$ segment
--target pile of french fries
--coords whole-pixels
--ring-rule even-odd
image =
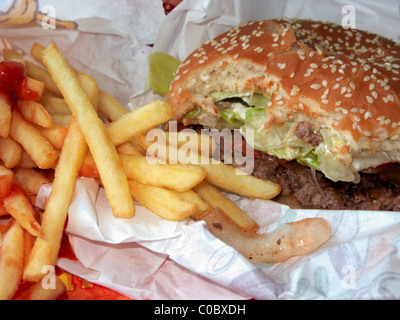
[[[215,146],[213,138],[191,133],[190,140],[197,139],[202,143],[198,153],[182,147],[182,136],[166,134],[165,153],[151,147],[153,143],[146,138],[146,133],[169,121],[175,112],[167,102],[158,100],[129,111],[107,92],[99,89],[96,80],[89,75],[72,69],[53,42],[47,48],[35,42],[30,52],[35,62],[28,61],[19,53],[13,50],[3,50],[3,59],[17,61],[24,64],[28,81],[40,96],[38,100],[18,100],[16,108],[0,101],[0,223],[0,299],[12,299],[22,281],[34,283],[25,297],[33,299],[54,299],[64,291],[65,287],[61,281],[57,281],[57,288],[53,290],[43,288],[41,281],[46,274],[43,270],[56,264],[68,211],[78,176],[95,178],[104,189],[115,218],[132,218],[135,213],[135,205],[140,204],[164,219],[177,220],[188,218],[199,219],[213,208],[220,208],[238,225],[245,230],[254,231],[258,229],[258,224],[224,195],[219,188],[244,196],[271,199],[281,191],[278,185],[247,175],[238,175],[233,167],[211,159]],[[42,185],[52,182],[52,188],[44,210],[35,207],[35,199]],[[189,163],[173,163],[169,157],[172,150],[177,154],[184,152]],[[207,156],[200,151],[207,150]]]

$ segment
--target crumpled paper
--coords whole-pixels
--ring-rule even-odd
[[[103,190],[94,180],[79,178],[68,216],[67,232],[78,261],[61,258],[56,262],[61,268],[93,283],[103,285],[134,299],[371,299],[400,298],[399,281],[400,214],[393,212],[367,212],[308,210],[294,210],[270,201],[254,200],[226,194],[260,224],[262,231],[269,232],[284,223],[310,217],[323,217],[330,223],[332,231],[331,239],[311,255],[293,258],[277,265],[253,264],[209,233],[204,223],[188,221],[172,222],[163,220],[138,205],[133,219],[114,218]],[[201,43],[236,24],[247,20],[281,16],[310,18],[340,22],[342,7],[351,3],[356,9],[357,27],[380,33],[394,39],[399,38],[399,10],[397,1],[387,1],[383,4],[367,1],[287,1],[235,0],[197,1],[186,0],[165,18],[157,1],[118,1],[111,2],[96,1],[83,5],[78,0],[56,5],[48,1],[40,1],[40,8],[47,4],[56,6],[60,21],[75,20],[78,26],[72,30],[45,30],[39,26],[22,25],[18,28],[0,28],[0,35],[11,41],[2,43],[29,53],[33,40],[45,45],[54,40],[74,67],[88,72],[98,80],[100,86],[125,103],[132,97],[129,106],[133,109],[154,96],[145,93],[147,69],[146,57],[152,49],[147,44],[155,42],[154,50],[161,50],[183,59]],[[37,204],[43,206],[51,188],[48,184],[41,189]],[[79,6],[79,13],[67,9]]]

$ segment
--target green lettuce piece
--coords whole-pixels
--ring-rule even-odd
[[[319,161],[318,156],[313,150],[306,155],[297,159],[298,162],[303,165],[306,166],[312,167],[318,170],[319,168]]]
[[[196,107],[194,108],[183,116],[185,117],[183,118],[194,119],[196,118],[203,113],[203,111],[200,107]]]
[[[267,113],[265,109],[266,108],[262,108],[252,107],[247,110],[245,116],[245,123],[247,123],[253,120],[254,118],[259,117],[266,117]]]
[[[286,160],[292,160],[304,157],[311,151],[313,150],[313,146],[299,138],[293,133],[292,126],[296,124],[290,122],[286,122],[282,125],[273,127],[268,130],[259,130],[266,121],[266,115],[259,115],[252,118],[252,120],[244,124],[241,129],[242,134],[250,145],[255,149],[259,150]],[[249,130],[251,130],[253,137],[249,136]]]
[[[150,89],[160,94],[160,95],[164,95],[168,93],[170,85],[174,78],[174,76],[181,62],[168,54],[163,52],[151,52],[148,58],[149,70],[149,85]]]
[[[238,93],[230,91],[224,91],[220,92],[213,92],[209,95],[217,102],[231,98],[240,98],[250,106],[252,106],[262,109],[260,108],[265,108],[267,104],[270,100],[270,96],[265,96],[261,93]]]

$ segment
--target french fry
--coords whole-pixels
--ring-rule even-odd
[[[36,171],[38,170],[30,169],[19,168],[15,170],[15,176],[20,187],[28,194],[33,195],[37,195],[41,186],[44,184],[47,184],[51,182],[47,175],[42,172]]]
[[[122,167],[117,151],[108,134],[104,124],[99,117],[93,106],[81,87],[75,74],[58,50],[54,43],[53,43],[43,51],[42,56],[43,62],[52,76],[53,80],[57,85],[62,93],[69,107],[76,118],[95,161],[108,199],[114,215],[118,217],[123,217],[127,218],[134,216],[134,205],[132,197],[130,193],[127,179]]]
[[[45,48],[44,46],[36,42],[32,45],[30,53],[32,57],[38,62],[43,65],[42,56],[41,56],[43,51]]]
[[[41,282],[37,282],[31,286],[26,290],[19,295],[18,294],[17,300],[54,300],[66,291],[66,287],[62,280],[58,277],[55,277],[54,288],[44,288]]]
[[[14,140],[10,137],[4,138],[5,137],[0,137],[0,158],[4,163],[4,165],[8,168],[12,168],[16,166],[21,160],[22,154],[22,147]]]
[[[188,202],[197,204],[198,208],[197,211],[192,214],[191,217],[192,218],[196,220],[200,219],[203,215],[207,214],[209,210],[213,209],[212,208],[209,204],[200,197],[196,192],[192,190],[182,192],[174,191],[179,197]]]
[[[12,189],[9,195],[3,199],[4,207],[9,214],[13,216],[24,229],[34,236],[39,237],[45,237],[44,233],[40,225],[35,218],[36,213],[33,208],[26,194],[17,184],[13,184]]]
[[[8,230],[3,239],[0,249],[0,300],[10,300],[17,291],[23,271],[24,235],[24,230],[15,220],[12,225]]]
[[[23,149],[22,150],[21,159],[19,163],[14,167],[17,168],[38,168],[37,164],[33,161],[29,154]]]
[[[0,136],[3,137],[8,137],[9,133],[12,115],[11,110],[11,102],[9,98],[4,92],[0,91]]]
[[[117,145],[117,150],[119,154],[135,155],[138,156],[143,155],[130,141],[119,145],[118,147]]]
[[[137,138],[142,146],[153,156],[165,159],[168,161],[194,164],[203,167],[207,172],[205,180],[217,187],[233,193],[251,198],[271,199],[280,193],[281,189],[280,186],[269,181],[263,180],[247,174],[237,174],[236,169],[220,161],[203,156],[189,150],[181,150],[170,145],[166,145],[162,140],[160,144],[145,140],[146,136],[138,134]],[[170,155],[173,155],[173,159],[170,159]]]
[[[2,216],[9,215],[9,213],[5,210],[4,206],[3,201],[4,200],[0,199],[0,217]],[[0,247],[1,245],[1,240],[0,242]],[[0,232],[1,234],[1,229]]]
[[[39,103],[35,101],[31,100],[17,100],[17,108],[26,120],[45,128],[50,128],[54,125],[53,120],[51,116],[43,106]]]
[[[182,148],[196,152],[206,157],[211,157],[214,153],[217,146],[215,141],[212,136],[210,136],[203,134],[199,134],[195,132],[191,131],[186,131],[172,132],[166,131],[165,133],[166,143],[170,145],[176,146],[178,148]]]
[[[124,170],[128,178],[138,181],[143,184],[147,184],[162,187],[182,192],[189,190],[198,184],[205,178],[206,172],[204,169],[198,166],[190,165],[170,164],[150,163],[146,157],[141,155],[140,156],[120,155]]]
[[[219,208],[239,226],[245,230],[254,232],[258,230],[259,228],[258,224],[252,219],[241,209],[232,201],[228,198],[223,195],[219,190],[207,182],[203,181],[192,189],[206,202],[213,208]]]
[[[45,88],[45,84],[42,82],[38,80],[34,79],[30,77],[26,77],[25,81],[22,84],[19,88],[18,87],[17,94],[18,98],[22,99],[31,100],[39,100],[42,95]]]
[[[122,117],[124,115],[129,112],[123,105],[110,94],[109,93],[102,90],[100,90],[99,93],[99,100],[98,111],[102,114],[110,121],[115,121]]]
[[[85,73],[79,73],[78,76],[79,81],[83,89],[93,106],[96,111],[98,109],[99,97],[99,90],[97,85],[97,81],[89,75]]]
[[[68,106],[63,98],[58,97],[47,94],[43,94],[40,100],[39,101],[46,109],[50,114],[67,114],[67,115],[71,114],[70,110],[69,110]]]
[[[42,228],[46,235],[46,238],[37,238],[31,253],[29,261],[24,272],[24,279],[27,281],[38,281],[43,277],[42,270],[43,266],[48,265],[54,265],[59,252],[63,230],[69,207],[75,187],[77,174],[88,149],[83,135],[76,120],[74,118],[69,127],[55,172],[52,188],[42,218]]]
[[[60,114],[56,113],[58,114],[52,114],[52,118],[55,124],[66,127],[68,127],[72,117],[72,114]]]
[[[11,124],[10,131],[10,136],[22,146],[30,156],[40,169],[45,169],[54,168],[55,165],[58,159],[58,152],[41,133],[26,121],[18,111],[13,111]]]
[[[168,189],[160,187],[142,184],[133,180],[129,180],[130,190],[134,199],[141,205],[162,218],[167,220],[178,221],[193,215],[198,209],[198,205],[197,204],[186,201],[174,192]]]
[[[107,130],[115,146],[128,141],[138,134],[145,132],[171,119],[173,112],[172,106],[166,102],[161,100],[157,100],[133,110],[127,113],[117,120],[108,124],[107,126]]]
[[[45,85],[46,90],[59,97],[62,97],[61,93],[53,81],[49,73],[43,68],[30,61],[26,61],[26,75],[32,78],[40,81],[44,83]]]
[[[2,52],[3,56],[3,59],[6,61],[14,61],[19,62],[23,64],[26,66],[26,62],[21,53],[20,53],[15,50],[7,48],[3,48]]]
[[[54,124],[51,128],[36,127],[39,132],[45,137],[56,150],[61,150],[67,133],[67,127],[58,124]]]
[[[163,187],[181,192],[188,191],[202,181],[206,174],[205,170],[198,166],[191,165],[171,164],[156,163],[150,162],[144,155],[132,155],[120,154],[122,165],[128,179],[132,179],[144,184]],[[80,169],[79,174],[86,177],[99,177],[99,174],[92,156],[87,154]]]
[[[11,170],[5,167],[0,165],[0,199],[3,199],[9,195],[11,191],[13,184],[16,182],[14,174]]]

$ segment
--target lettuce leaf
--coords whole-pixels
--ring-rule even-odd
[[[150,89],[161,95],[165,95],[168,93],[170,85],[174,78],[176,72],[181,62],[168,54],[163,52],[151,52],[148,58],[149,70],[149,74],[148,78],[149,84]]]

